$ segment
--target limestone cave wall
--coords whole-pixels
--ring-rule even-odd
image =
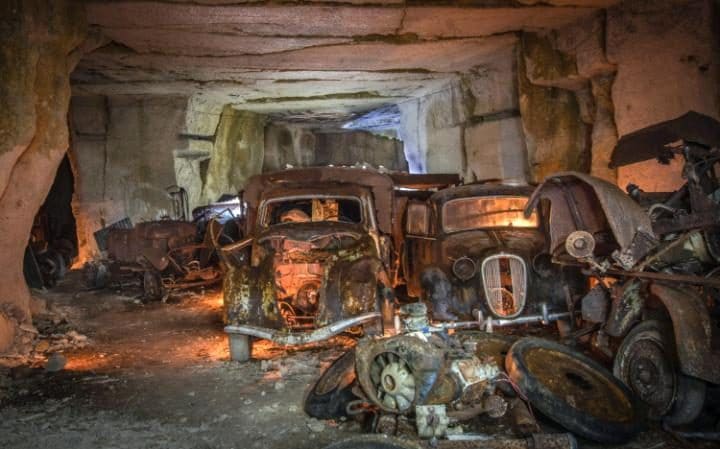
[[[316,129],[294,124],[270,124],[265,129],[265,150],[263,168],[265,172],[284,169],[289,166],[354,165],[358,163],[366,163],[375,167],[382,166],[391,170],[408,171],[408,165],[403,149],[403,144],[400,140],[364,131],[343,131],[339,129]]]
[[[403,140],[411,170],[433,172],[449,171],[461,174],[466,182],[494,179],[539,182],[553,172],[568,170],[587,172],[624,186],[631,181],[648,190],[672,190],[682,182],[677,161],[664,167],[653,161],[613,170],[608,167],[610,156],[620,136],[660,121],[671,119],[691,110],[718,117],[720,92],[717,9],[711,0],[629,0],[556,29],[539,32],[523,32],[515,48],[494,54],[493,62],[463,73],[441,90],[399,105],[402,115],[402,125],[398,133]]]
[[[93,234],[101,228],[127,217],[134,223],[161,218],[171,214],[172,203],[166,189],[177,183],[174,167],[173,151],[187,146],[187,140],[181,136],[185,125],[185,110],[188,99],[181,97],[149,96],[145,97],[127,96],[88,96],[73,98],[71,105],[71,125],[73,134],[70,154],[76,176],[76,186],[73,207],[76,218],[80,251],[79,264],[98,254]]]

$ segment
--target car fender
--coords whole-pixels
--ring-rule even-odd
[[[687,287],[683,289],[660,283],[653,283],[650,287],[650,293],[661,301],[671,317],[677,349],[677,354],[681,372],[686,375],[698,378],[716,384],[720,383],[720,371],[716,369],[720,364],[720,352],[713,352],[711,346],[712,330],[710,318],[707,308],[702,298],[696,293]]]

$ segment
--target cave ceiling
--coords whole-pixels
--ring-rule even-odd
[[[313,118],[325,120],[344,117],[437,91],[460,74],[480,72],[514,49],[518,31],[552,29],[575,21],[617,1],[606,0],[485,0],[450,2],[418,2],[391,0],[351,0],[329,3],[311,1],[283,3],[228,0],[175,1],[119,1],[87,2],[87,19],[93,30],[103,37],[106,44],[85,56],[72,76],[74,95],[174,95],[193,96],[209,103],[232,104],[238,108],[292,119]]]

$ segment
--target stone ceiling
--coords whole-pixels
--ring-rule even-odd
[[[473,0],[453,2],[433,2],[390,0],[347,0],[328,4],[311,0],[300,3],[283,3],[228,0],[174,1],[167,2],[109,1],[87,3],[88,22],[106,38],[107,45],[85,56],[72,76],[74,94],[173,94],[202,96],[209,102],[234,104],[243,109],[272,114],[297,114],[305,111],[322,117],[368,110],[442,89],[449,79],[461,74],[492,66],[495,60],[513,50],[518,31],[556,28],[575,21],[617,1],[607,0]]]

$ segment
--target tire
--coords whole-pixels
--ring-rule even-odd
[[[252,350],[252,340],[250,336],[241,334],[228,333],[228,338],[230,358],[231,361],[242,362],[250,361]]]
[[[143,287],[144,297],[146,300],[157,301],[162,299],[164,295],[165,291],[159,273],[149,270],[144,272],[143,277]]]
[[[424,447],[417,443],[406,440],[388,436],[383,434],[376,434],[374,435],[365,435],[353,437],[337,442],[336,441],[323,449],[420,449]]]
[[[673,339],[673,330],[671,324],[653,320],[646,320],[631,329],[620,345],[615,357],[613,370],[615,375],[647,405],[649,418],[656,420],[664,419],[667,424],[678,425],[690,423],[698,417],[704,404],[705,394],[705,383],[700,380],[683,375],[679,371],[675,346]]]
[[[678,393],[675,402],[671,411],[664,419],[665,423],[671,426],[677,426],[691,423],[697,419],[702,411],[705,402],[707,385],[703,380],[680,374],[678,377]]]
[[[109,278],[107,266],[102,263],[86,262],[82,269],[84,283],[87,288],[92,289],[101,289],[107,287]]]
[[[521,339],[510,348],[505,363],[509,375],[533,406],[543,414],[578,436],[594,441],[613,444],[626,442],[637,434],[642,428],[639,410],[637,404],[628,388],[603,367],[591,359],[561,344],[542,339],[529,337]]]
[[[322,374],[306,394],[304,402],[304,412],[310,416],[319,419],[336,419],[347,416],[347,405],[352,401],[359,399],[352,391],[353,387],[356,383],[355,364],[355,353],[354,349],[344,354],[334,361]]]

